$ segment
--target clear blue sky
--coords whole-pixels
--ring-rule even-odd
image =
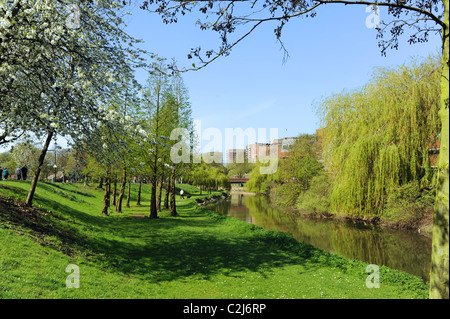
[[[314,133],[319,126],[319,120],[313,107],[313,102],[340,91],[357,89],[368,82],[374,69],[378,67],[392,67],[409,62],[414,58],[423,58],[440,52],[440,37],[433,35],[428,43],[409,45],[405,36],[398,50],[389,50],[386,58],[381,56],[375,29],[366,28],[366,19],[370,14],[365,11],[366,6],[346,6],[335,4],[320,8],[315,18],[292,19],[284,28],[283,41],[291,57],[283,65],[283,52],[273,33],[276,23],[264,25],[235,47],[230,56],[220,58],[202,70],[184,73],[183,78],[189,90],[194,119],[201,120],[202,130],[210,127],[217,128],[225,135],[225,128],[266,128],[269,139],[269,128],[278,128],[279,137],[297,136],[302,133]],[[163,57],[178,60],[178,67],[189,67],[193,60],[185,59],[191,48],[201,46],[203,50],[216,49],[220,40],[217,33],[199,30],[194,24],[198,16],[183,16],[178,23],[166,25],[161,20],[160,16],[143,11],[136,7],[129,10],[133,14],[125,19],[128,24],[127,31],[130,35],[144,40],[142,47]],[[382,7],[380,13],[381,19],[392,19]],[[145,72],[138,72],[138,81],[144,83],[146,76]],[[223,145],[223,151],[231,145]]]

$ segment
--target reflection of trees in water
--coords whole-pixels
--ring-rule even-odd
[[[217,206],[222,214],[229,214],[248,222],[252,222],[265,229],[275,229],[292,234],[297,240],[306,242],[316,247],[330,252],[339,254],[347,258],[355,259],[379,265],[385,265],[391,268],[403,270],[428,280],[429,272],[429,263],[431,256],[431,240],[413,232],[395,231],[358,225],[348,222],[338,222],[327,220],[315,220],[300,218],[294,214],[281,211],[270,206],[266,198],[261,196],[240,196],[241,194],[232,195],[231,201],[223,201]]]

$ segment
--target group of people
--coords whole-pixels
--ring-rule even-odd
[[[25,164],[22,168],[18,167],[15,172],[16,176],[15,176],[17,180],[26,180],[27,178],[28,169],[26,165]],[[7,168],[6,167],[4,168],[0,168],[1,173],[0,176],[0,180],[5,179],[3,180],[7,180],[10,175],[10,174]]]

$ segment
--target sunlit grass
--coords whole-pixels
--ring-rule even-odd
[[[368,275],[365,271],[366,264],[330,254],[294,240],[290,235],[276,231],[267,231],[233,218],[224,217],[196,205],[195,200],[199,196],[190,185],[186,192],[195,195],[189,199],[177,199],[178,217],[171,217],[169,210],[163,210],[156,220],[148,218],[149,213],[150,185],[143,184],[141,206],[136,206],[137,184],[132,184],[131,208],[123,207],[123,213],[101,216],[103,192],[80,184],[43,184],[38,185],[35,202],[35,207],[41,207],[51,213],[43,216],[40,223],[46,227],[44,232],[39,230],[35,220],[30,219],[19,224],[10,219],[5,211],[0,212],[0,298],[365,298],[427,298],[427,287],[419,278],[380,266],[381,286],[377,289],[367,289],[365,282]],[[0,195],[23,200],[29,188],[29,183],[13,181],[0,182]],[[66,289],[66,266],[75,263],[80,269],[80,289]]]

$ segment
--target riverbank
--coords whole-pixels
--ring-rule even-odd
[[[221,200],[225,200],[229,197],[228,193],[224,192],[223,192],[219,195],[205,195],[205,197],[201,198],[196,198],[195,200],[198,206],[203,206],[215,203]]]
[[[432,234],[433,220],[433,212],[431,209],[421,217],[413,221],[394,221],[377,217],[363,217],[353,216],[337,215],[321,212],[314,212],[302,211],[297,209],[281,207],[273,203],[272,202],[272,207],[280,209],[295,214],[301,218],[316,219],[321,220],[328,219],[340,222],[351,222],[357,224],[367,225],[380,227],[388,229],[416,231],[420,234],[431,238]],[[266,196],[261,194],[258,196]]]
[[[39,183],[36,195],[36,207],[29,209],[22,205],[30,183],[9,181],[0,183],[0,247],[2,258],[0,262],[0,298],[150,298],[219,299],[338,298],[409,298],[428,298],[428,287],[420,278],[382,266],[379,268],[380,288],[369,288],[366,284],[368,276],[367,263],[351,260],[317,249],[310,245],[298,242],[288,234],[277,231],[267,231],[234,218],[229,218],[197,205],[196,199],[205,197],[193,192],[190,199],[177,199],[178,217],[172,217],[169,211],[162,210],[158,219],[133,217],[137,213],[148,215],[149,210],[148,199],[149,189],[143,187],[142,206],[132,205],[121,214],[100,216],[103,192],[71,184]],[[80,270],[80,289],[66,288],[67,265],[77,265]],[[132,184],[132,204],[137,191]]]
[[[269,201],[271,206],[296,215],[302,218],[315,219],[329,219],[341,222],[351,222],[356,224],[360,224],[380,227],[389,229],[417,231],[419,234],[432,238],[433,218],[433,208],[432,201],[429,200],[429,203],[415,207],[414,204],[410,205],[406,204],[403,212],[393,214],[389,209],[384,215],[378,216],[355,216],[344,214],[334,214],[327,211],[318,210],[310,211],[306,209],[298,209],[294,207],[285,207],[278,204],[277,188],[270,188],[269,193],[256,193],[257,196],[265,196]],[[403,207],[396,203],[400,207],[396,207],[396,210],[401,210]]]
[[[317,248],[333,253],[339,254],[348,259],[354,259],[377,265],[382,265],[418,276],[425,282],[429,281],[431,254],[431,238],[414,231],[399,230],[374,226],[370,224],[357,223],[344,219],[338,221],[332,218],[312,218],[302,217],[297,214],[273,207],[265,196],[250,196],[238,193],[231,193],[230,199],[206,207],[227,216],[233,217],[269,230],[276,230],[289,233],[298,241],[307,243]]]

